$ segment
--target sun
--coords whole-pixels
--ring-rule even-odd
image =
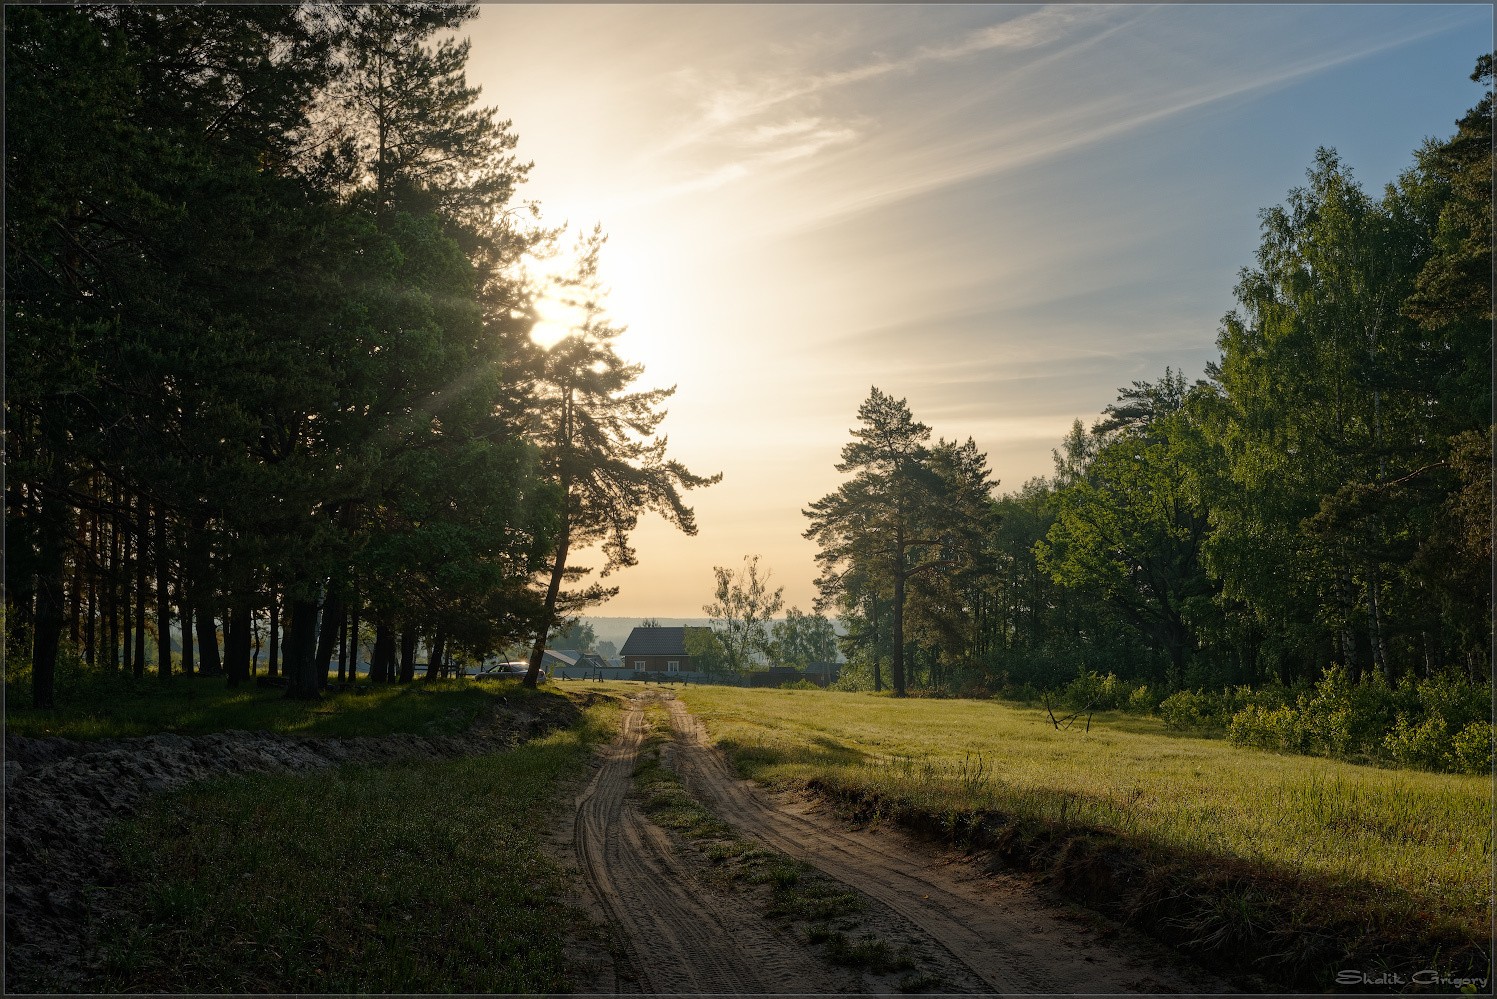
[[[598,257],[597,288],[602,315],[594,317],[620,333],[616,346],[624,360],[645,365],[645,381],[652,385],[669,385],[681,381],[689,352],[681,346],[694,340],[680,333],[691,326],[686,316],[693,295],[678,278],[680,265],[674,254],[648,232],[633,228],[610,236]],[[536,320],[529,333],[531,341],[546,350],[580,329],[588,317],[585,309],[568,303],[563,281],[578,270],[578,256],[564,237],[539,253],[526,255],[522,261],[527,278],[538,292],[533,307]]]
[[[558,249],[542,256],[528,253],[522,258],[521,265],[529,282],[536,288],[542,289],[534,301],[533,308],[537,319],[529,333],[530,339],[540,347],[548,349],[578,329],[586,320],[585,310],[565,300],[558,287],[558,283],[576,268],[577,262],[574,254]]]
[[[530,339],[540,347],[548,349],[576,331],[586,319],[586,311],[547,292],[537,299],[534,305],[537,320],[530,330]]]

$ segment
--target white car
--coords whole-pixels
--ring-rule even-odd
[[[482,668],[474,675],[474,679],[504,679],[521,678],[527,675],[529,671],[529,664],[525,662],[512,661],[503,663],[493,664]]]

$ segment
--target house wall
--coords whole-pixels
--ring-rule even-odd
[[[690,655],[659,656],[643,655],[628,655],[621,657],[625,669],[636,670],[642,669],[646,671],[664,673],[668,671],[668,663],[673,661],[678,663],[679,671],[689,672],[693,669]]]

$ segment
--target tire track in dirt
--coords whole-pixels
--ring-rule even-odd
[[[632,700],[626,707],[620,736],[608,749],[591,783],[578,797],[573,829],[573,849],[582,877],[613,928],[622,938],[632,973],[640,992],[656,994],[847,992],[850,981],[825,969],[799,942],[777,933],[743,902],[704,884],[678,854],[666,833],[647,819],[629,798],[633,772],[646,729],[640,703]],[[627,975],[618,975],[614,986],[621,991],[628,987]]]
[[[1153,952],[1146,956],[1112,944],[1065,920],[1016,879],[991,879],[979,885],[975,876],[959,877],[951,865],[938,865],[900,837],[856,832],[787,802],[772,803],[747,782],[736,777],[706,736],[705,728],[680,701],[670,699],[669,708],[680,751],[674,756],[684,785],[723,820],[764,845],[798,859],[882,903],[919,928],[995,992],[1067,994],[1131,992],[1217,994],[1233,990],[1205,972],[1164,967],[1163,955],[1140,940],[1136,945]]]

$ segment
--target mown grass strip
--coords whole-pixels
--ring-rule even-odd
[[[1131,718],[1119,723],[1099,715],[1088,732],[1056,731],[1040,713],[989,702],[896,700],[838,693],[695,687],[678,692],[747,776],[778,786],[806,787],[838,801],[861,820],[890,820],[955,843],[992,848],[1012,864],[1037,871],[1070,895],[1140,925],[1222,969],[1258,975],[1274,987],[1328,987],[1338,970],[1389,967],[1412,972],[1433,968],[1459,976],[1490,976],[1492,784],[1479,778],[1391,770],[1276,755],[1163,732]]]
[[[178,676],[165,683],[153,677],[139,679],[120,674],[92,677],[55,710],[39,711],[25,706],[30,699],[7,690],[6,729],[9,734],[33,737],[57,736],[81,740],[128,738],[167,732],[190,735],[235,729],[295,735],[338,737],[377,736],[406,732],[428,735],[454,735],[469,727],[485,707],[503,698],[514,704],[535,694],[516,681],[422,680],[403,685],[360,682],[355,689],[327,693],[319,702],[288,701],[281,690],[249,684],[230,690],[222,677]]]
[[[809,943],[821,946],[822,955],[831,963],[880,975],[912,970],[916,965],[905,948],[895,947],[869,933],[856,934],[865,905],[861,896],[802,862],[744,840],[689,793],[661,760],[661,747],[670,740],[664,707],[656,703],[647,706],[646,717],[652,728],[644,742],[633,778],[647,815],[658,824],[677,833],[702,853],[728,885],[766,886],[769,892],[765,916],[799,931]],[[926,974],[906,974],[895,986],[903,992],[920,992],[939,984],[939,978]]]
[[[568,992],[562,944],[573,918],[564,874],[538,850],[536,816],[552,806],[561,787],[582,770],[593,747],[616,731],[617,706],[610,702],[587,707],[579,723],[503,753],[381,767],[349,767],[309,776],[235,779],[201,785],[162,799],[135,820],[116,828],[113,843],[128,877],[117,898],[119,913],[98,935],[109,944],[98,992],[511,993]]]

